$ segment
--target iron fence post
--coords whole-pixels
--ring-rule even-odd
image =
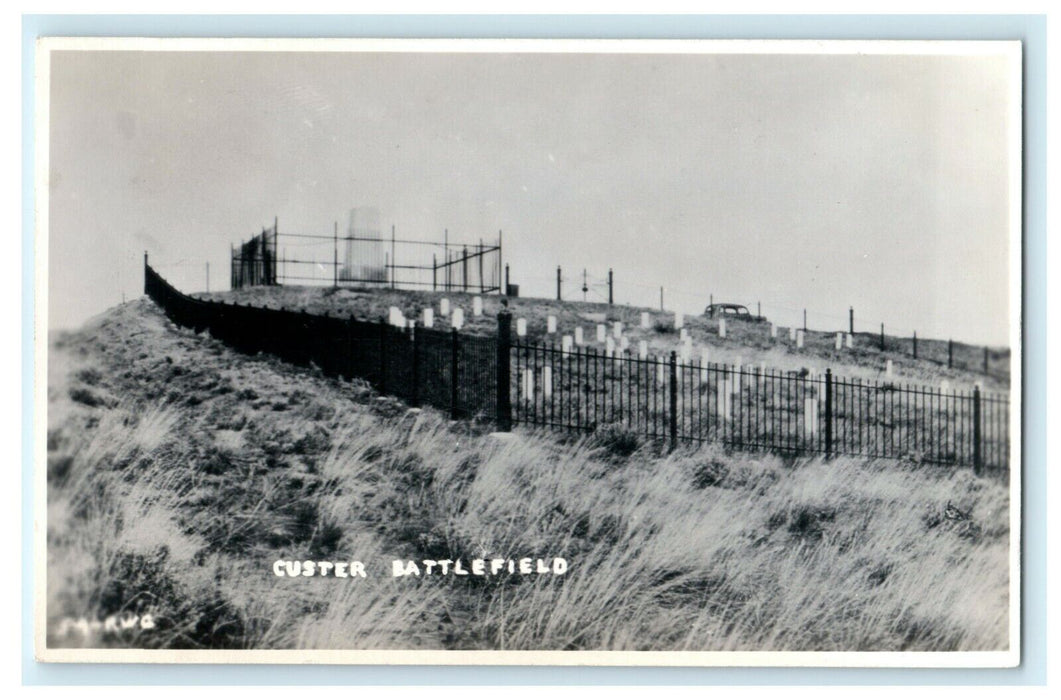
[[[677,445],[677,393],[678,389],[677,382],[677,355],[676,351],[672,350],[670,355],[669,370],[669,385],[670,389],[669,404],[669,429],[671,450],[675,449]]]
[[[386,393],[386,337],[387,325],[382,315],[378,322],[379,335],[378,339],[379,355],[379,375],[378,390],[381,394]]]
[[[975,386],[973,394],[973,412],[974,470],[975,475],[980,475],[983,468],[982,455],[981,414],[981,399],[979,386]]]
[[[827,459],[831,458],[832,454],[833,430],[833,385],[831,369],[827,367],[825,377],[825,451]]]
[[[502,299],[502,307],[497,316],[498,332],[497,336],[496,379],[496,427],[499,432],[507,432],[511,430],[512,422],[511,387],[511,313],[508,308],[507,299]]]
[[[459,345],[459,335],[456,328],[451,328],[451,351],[450,382],[450,410],[451,418],[455,420],[458,418],[458,367]]]
[[[412,360],[412,374],[411,403],[413,407],[420,407],[420,387],[419,366],[420,364],[418,334],[415,322],[409,329],[411,346]]]

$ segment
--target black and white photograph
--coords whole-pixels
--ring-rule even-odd
[[[824,41],[256,39],[116,39],[44,38],[37,42],[36,653],[40,661],[85,662],[1013,667],[1020,661],[1021,291],[1021,42],[1011,41]]]

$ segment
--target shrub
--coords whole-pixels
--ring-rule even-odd
[[[640,446],[640,437],[636,432],[618,423],[612,423],[599,426],[596,430],[593,437],[593,444],[613,456],[627,457],[634,453]]]
[[[104,400],[92,391],[86,387],[72,387],[69,391],[69,396],[74,401],[90,407],[98,407],[105,404]]]
[[[692,468],[692,484],[695,489],[703,489],[712,486],[718,486],[728,474],[728,470],[724,464],[718,460],[714,459],[694,464]]]
[[[673,322],[668,322],[664,320],[656,320],[653,325],[653,328],[656,333],[667,334],[672,334],[676,332]]]

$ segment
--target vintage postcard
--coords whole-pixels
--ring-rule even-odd
[[[105,662],[1009,667],[1020,663],[1021,45],[1017,42],[108,39],[40,39],[37,52],[36,396],[36,655],[46,662]]]

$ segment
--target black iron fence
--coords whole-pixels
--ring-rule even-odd
[[[668,441],[711,441],[745,449],[911,459],[928,463],[957,464],[1003,468],[1009,464],[1009,397],[979,390],[947,390],[893,383],[834,377],[830,369],[821,374],[683,361],[673,352],[669,357],[610,355],[592,348],[573,346],[569,351],[550,344],[517,343],[512,346],[511,386],[514,422],[591,432],[610,425]]]
[[[198,331],[209,331],[212,336],[245,353],[266,352],[297,365],[316,365],[326,376],[365,379],[381,393],[391,394],[414,406],[430,405],[448,412],[455,418],[485,417],[493,420],[496,412],[496,339],[448,331],[420,328],[398,328],[383,321],[373,322],[288,310],[200,300],[180,293],[145,263],[145,293],[158,304],[175,323]]]
[[[823,374],[788,372],[685,361],[672,351],[669,357],[612,355],[583,346],[562,347],[512,338],[511,317],[506,308],[499,314],[497,336],[481,336],[423,327],[398,328],[387,323],[201,300],[179,293],[145,262],[145,291],[178,324],[209,333],[244,352],[268,352],[294,364],[318,366],[328,376],[364,378],[381,392],[394,395],[414,406],[429,405],[449,412],[453,418],[478,418],[495,422],[499,430],[508,430],[513,423],[585,432],[613,426],[674,445],[683,441],[713,441],[741,449],[912,459],[923,462],[1003,469],[1009,465],[1009,398],[1003,393],[944,389],[835,377],[829,369]]]
[[[249,286],[270,285],[278,284],[277,242],[278,238],[277,226],[274,222],[273,227],[267,229],[231,250],[231,289],[237,289]]]
[[[231,288],[283,284],[373,285],[405,288],[471,292],[485,294],[502,291],[502,248],[500,230],[496,242],[450,243],[447,229],[443,241],[433,241],[397,238],[393,225],[388,239],[379,231],[378,212],[358,226],[352,221],[349,233],[340,235],[337,221],[331,234],[280,231],[276,218],[272,226],[231,249]]]

